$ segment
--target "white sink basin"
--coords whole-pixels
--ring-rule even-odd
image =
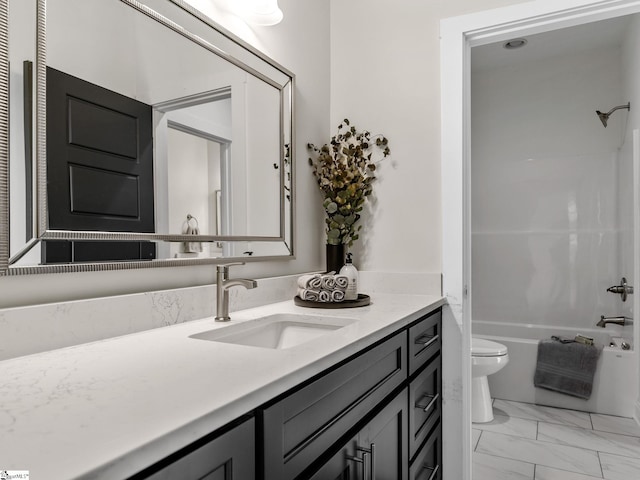
[[[353,323],[358,320],[354,318],[326,317],[315,315],[285,314],[275,314],[269,316],[192,335],[189,338],[272,349],[287,349],[312,340]]]

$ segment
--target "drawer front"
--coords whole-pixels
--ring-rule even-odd
[[[439,423],[431,433],[427,441],[418,453],[410,467],[410,480],[441,480],[444,478],[442,472],[442,453],[441,430],[441,426]]]
[[[409,446],[410,458],[413,458],[419,447],[427,437],[432,428],[438,421],[441,415],[441,357],[438,355],[432,359],[425,369],[421,372],[411,381],[409,389],[409,436],[410,442]]]
[[[402,332],[325,375],[262,412],[265,480],[285,480],[295,478],[323,454],[342,436],[406,379],[407,374],[406,353],[406,332]]]
[[[433,356],[439,353],[441,348],[441,309],[437,309],[436,311],[432,312],[425,318],[409,328],[409,374],[412,375]]]

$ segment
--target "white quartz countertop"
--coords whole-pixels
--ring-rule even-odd
[[[56,479],[93,478],[116,479],[128,477],[255,408],[431,311],[445,302],[440,296],[375,294],[369,306],[357,308],[313,309],[295,306],[293,300],[231,313],[230,323],[217,323],[209,318],[110,339],[7,360],[0,362],[0,470],[29,470],[31,478]],[[357,318],[356,322],[290,349],[277,350],[194,339],[190,335],[270,315],[275,313],[294,313],[306,315]]]

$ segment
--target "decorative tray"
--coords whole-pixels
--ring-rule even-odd
[[[306,307],[320,308],[331,309],[360,307],[365,306],[370,304],[370,296],[365,294],[358,294],[358,299],[354,300],[345,300],[341,302],[320,302],[304,300],[296,295],[294,298],[295,305]]]

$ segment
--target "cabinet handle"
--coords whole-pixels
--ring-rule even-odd
[[[362,464],[363,472],[362,480],[367,480],[368,474],[368,458],[370,453],[368,449],[363,449],[357,446],[356,450],[363,453],[362,458],[355,456],[347,456],[346,459],[352,461]]]
[[[425,466],[422,467],[422,469],[427,470],[431,472],[430,477],[429,475],[428,480],[434,480],[439,470],[439,465],[437,465],[434,467],[429,467],[425,465]]]
[[[362,458],[356,457],[347,457],[348,459],[362,464],[362,468],[363,480],[376,480],[376,444],[372,443],[368,448],[360,447],[356,447],[356,452],[362,452]],[[371,461],[369,466],[371,467],[371,473],[367,476],[367,460],[369,457],[371,454]]]
[[[422,345],[426,348],[439,339],[439,334],[433,335],[424,334],[420,336],[415,338],[415,344]]]
[[[429,394],[424,395],[421,399],[426,399],[428,402],[425,407],[424,403],[418,402],[415,404],[415,408],[422,409],[425,413],[429,411],[433,406],[438,399],[440,394],[436,393],[435,395],[427,395]]]
[[[370,447],[371,451],[371,480],[375,480],[376,477],[375,472],[375,445],[373,442]]]
[[[375,480],[376,476],[375,471],[375,444],[371,442],[370,446],[371,460],[371,480]]]
[[[367,475],[366,464],[363,464],[363,479],[375,480],[375,444],[371,443],[369,448],[360,447],[356,447],[357,452],[363,452],[363,461],[370,455],[371,456],[370,463],[370,475]]]

